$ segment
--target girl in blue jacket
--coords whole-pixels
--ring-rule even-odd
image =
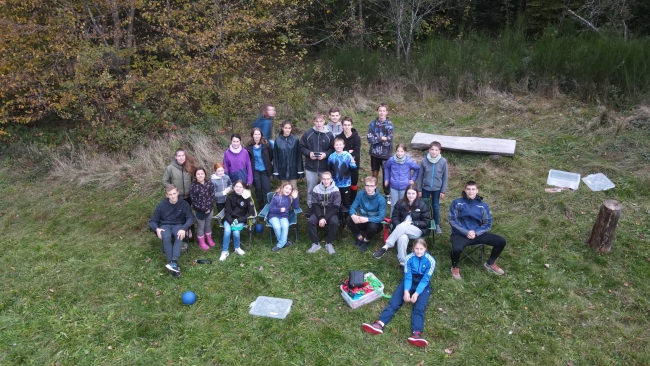
[[[298,191],[294,189],[290,182],[286,182],[281,185],[270,200],[269,207],[269,212],[267,217],[268,221],[272,226],[278,242],[272,250],[273,252],[277,252],[286,246],[288,242],[289,220],[290,211],[299,208]]]
[[[398,309],[402,306],[404,302],[410,302],[414,304],[411,316],[411,323],[412,333],[408,340],[409,343],[418,347],[424,347],[429,344],[422,336],[425,312],[431,292],[431,285],[430,281],[434,271],[436,263],[435,258],[426,252],[427,244],[424,239],[420,238],[414,242],[413,248],[413,252],[407,256],[403,280],[398,286],[388,304],[381,314],[378,320],[371,324],[367,323],[362,324],[363,331],[373,334],[382,334],[384,326],[390,321]]]
[[[406,154],[406,148],[404,144],[400,142],[397,146],[395,155],[388,160],[385,166],[385,170],[387,174],[384,178],[384,188],[390,187],[390,196],[392,204],[390,210],[390,216],[392,216],[394,206],[403,198],[408,186],[414,184],[418,178],[418,174],[420,170],[420,166]]]

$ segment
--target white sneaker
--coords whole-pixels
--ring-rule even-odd
[[[244,255],[246,253],[240,248],[235,248],[235,250],[234,250],[236,254],[240,255]]]
[[[227,251],[222,251],[219,259],[221,261],[225,261],[228,256],[229,256],[229,252]]]

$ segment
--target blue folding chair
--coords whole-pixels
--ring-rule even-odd
[[[273,238],[274,236],[274,232],[273,228],[268,220],[268,215],[270,207],[270,203],[275,192],[267,192],[267,203],[260,212],[257,216],[263,219],[265,223],[265,227],[269,228],[271,245],[275,244]],[[294,230],[295,240],[293,243],[298,243],[298,232],[297,223],[298,215],[303,212],[300,208],[290,210],[288,219],[289,221],[289,227],[290,231],[292,226]]]
[[[255,208],[254,201],[253,201],[253,205],[255,212],[254,216],[250,216],[248,217],[244,227],[249,233],[249,237],[248,244],[250,246],[252,242],[252,232],[254,231],[254,227],[256,223],[257,212]],[[223,222],[225,215],[225,209],[222,209],[220,212],[213,216],[213,219],[217,222],[218,226],[221,230],[221,235],[223,238],[223,231],[224,229]],[[247,195],[252,199],[251,195],[250,190],[246,190],[245,195]],[[232,235],[230,240],[233,240]]]

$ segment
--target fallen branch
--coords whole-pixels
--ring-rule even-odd
[[[599,29],[595,27],[592,23],[580,16],[571,10],[569,9],[567,9],[568,12],[582,22],[594,30],[594,31],[599,32]]]

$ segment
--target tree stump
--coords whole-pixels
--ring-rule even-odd
[[[592,229],[590,237],[586,242],[593,249],[601,253],[610,253],[612,242],[614,238],[617,225],[622,209],[622,204],[618,201],[609,199],[604,201],[600,208],[600,210],[595,223]]]

